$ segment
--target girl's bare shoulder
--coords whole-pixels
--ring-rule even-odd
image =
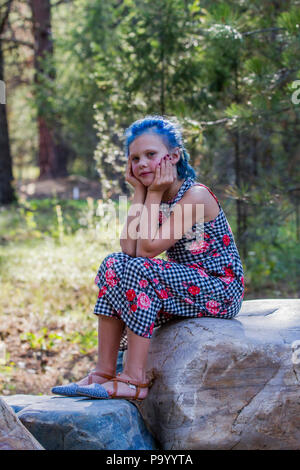
[[[182,198],[179,202],[182,204],[204,204],[204,221],[206,222],[214,219],[219,213],[219,207],[217,202],[208,189],[204,186],[194,185],[186,191]]]

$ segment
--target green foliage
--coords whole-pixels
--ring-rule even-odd
[[[59,342],[65,339],[62,336],[55,333],[49,332],[47,328],[45,327],[35,333],[31,332],[25,332],[20,335],[21,341],[28,342],[31,349],[34,350],[52,350],[58,342]]]
[[[296,35],[299,39],[300,31],[300,11],[299,6],[293,5],[290,10],[291,11],[287,11],[280,14],[277,21],[278,26],[284,28],[289,34]]]
[[[74,163],[78,171],[98,172],[103,189],[104,199],[114,199],[120,194],[129,194],[131,190],[124,180],[126,161],[123,150],[123,131],[132,121],[150,113],[161,113],[177,119],[183,126],[186,146],[200,181],[232,199],[232,224],[236,228],[235,237],[244,261],[252,269],[250,253],[257,242],[267,254],[265,245],[276,248],[276,256],[280,254],[279,246],[285,244],[292,250],[293,243],[299,242],[299,137],[300,107],[291,100],[295,80],[300,79],[299,8],[291,1],[278,2],[233,0],[229,2],[204,0],[130,0],[106,2],[102,0],[74,0],[53,8],[54,59],[43,64],[46,72],[40,83],[41,102],[45,102],[44,114],[60,123],[64,136],[75,151]],[[50,200],[20,207],[15,204],[11,213],[2,213],[1,230],[4,243],[16,240],[38,244],[50,238],[63,248],[75,234],[86,233],[93,239],[97,225],[109,225],[110,221],[96,215],[97,208],[87,204]],[[20,159],[24,148],[24,164],[36,147],[34,119],[40,96],[31,110],[23,112],[23,103],[32,103],[32,88],[18,87],[10,106],[14,130],[12,147]],[[13,63],[17,55],[14,49],[7,59],[9,81],[17,74]],[[292,232],[285,232],[286,244],[280,230],[290,223]],[[32,79],[28,70],[24,74],[24,81]],[[47,79],[56,70],[55,82]]]
[[[97,347],[98,343],[98,334],[96,329],[92,329],[94,330],[81,331],[77,331],[70,334],[65,338],[65,340],[70,342],[73,344],[79,344],[80,348],[80,352],[81,354],[85,354],[96,347]]]

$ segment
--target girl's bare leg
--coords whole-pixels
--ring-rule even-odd
[[[147,383],[146,374],[146,369],[149,346],[150,346],[150,339],[144,338],[138,335],[137,335],[127,328],[128,347],[125,366],[123,371],[120,375],[121,378],[136,381],[140,383]],[[124,383],[118,382],[117,396],[134,397],[136,391]],[[107,390],[110,395],[113,391],[113,384],[110,380],[103,384],[103,386]],[[148,388],[142,388],[139,394],[139,398],[145,398],[148,392]]]
[[[122,334],[124,326],[124,322],[120,319],[99,315],[98,320],[98,359],[94,372],[108,374],[114,376],[116,372],[116,368],[119,348]],[[100,377],[96,377],[92,380],[102,384],[108,380]],[[77,383],[81,385],[86,385],[88,382],[88,378],[86,377]]]

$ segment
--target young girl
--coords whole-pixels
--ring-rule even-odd
[[[126,171],[126,181],[134,187],[133,199],[121,237],[120,244],[122,251],[108,255],[100,265],[95,281],[100,290],[94,312],[98,317],[98,359],[95,370],[79,382],[52,389],[53,393],[72,396],[78,395],[99,398],[110,398],[145,399],[150,385],[146,378],[146,363],[153,328],[173,319],[199,317],[228,319],[237,315],[241,307],[244,291],[243,268],[231,229],[221,206],[214,194],[204,185],[196,182],[194,169],[188,164],[189,156],[183,144],[180,131],[175,124],[159,116],[149,116],[135,122],[127,129],[125,149],[128,160]],[[123,372],[115,376],[118,351],[127,349],[126,361]],[[197,207],[204,207],[204,224],[200,223]],[[155,257],[166,250],[168,261]],[[202,231],[202,236],[200,242],[198,235]]]

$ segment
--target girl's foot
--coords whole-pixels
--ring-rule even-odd
[[[119,396],[125,398],[134,398],[136,394],[137,387],[123,382],[116,382],[117,387],[116,394],[114,398],[118,398]],[[116,378],[120,378],[135,383],[146,383],[147,381],[137,380],[122,372],[117,375]],[[105,380],[107,381],[101,385],[105,388],[109,395],[112,395],[114,392],[114,382]],[[144,387],[140,389],[137,399],[144,399],[147,397],[149,388],[148,387]]]
[[[76,383],[77,385],[81,386],[85,386],[94,383],[102,384],[106,382],[115,375],[104,373],[100,372],[102,371],[95,371],[97,370],[93,371],[85,377]]]

